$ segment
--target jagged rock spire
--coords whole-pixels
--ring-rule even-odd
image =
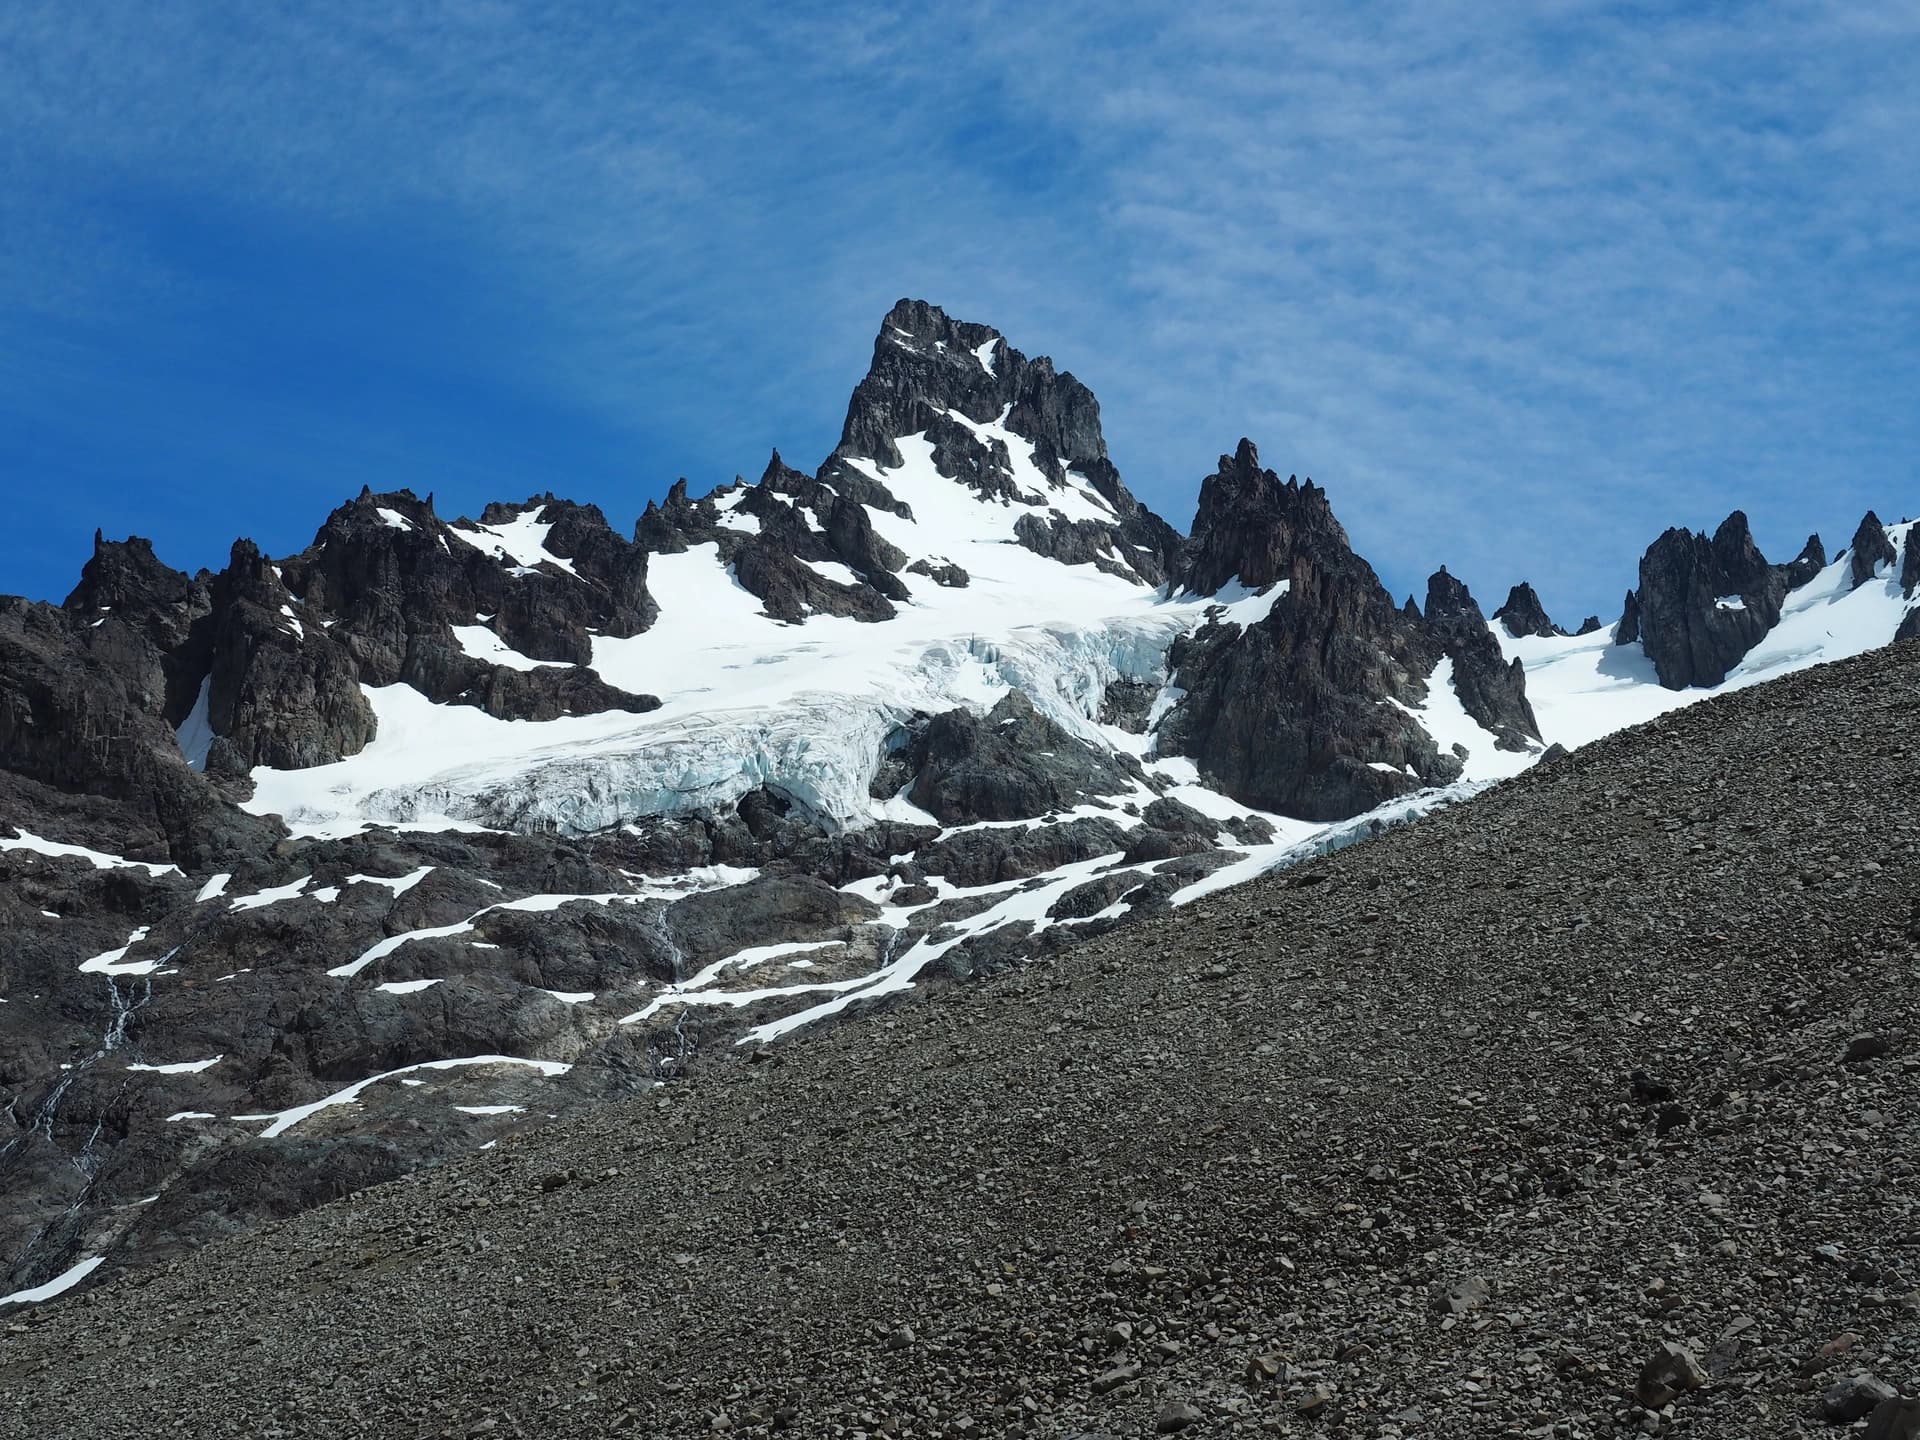
[[[1897,557],[1893,546],[1887,535],[1883,524],[1874,511],[1868,510],[1859,525],[1848,548],[1852,588],[1858,588],[1872,578],[1877,567],[1881,564],[1893,565]]]
[[[1770,566],[1753,540],[1745,513],[1735,510],[1710,537],[1678,528],[1669,529],[1648,549],[1640,564],[1640,585],[1615,637],[1622,644],[1638,637],[1663,686],[1673,689],[1717,684],[1778,620],[1787,587],[1787,567]]]
[[[1439,649],[1452,660],[1452,684],[1464,708],[1484,727],[1498,736],[1500,748],[1525,750],[1528,740],[1539,739],[1539,726],[1526,695],[1524,666],[1519,659],[1507,662],[1469,588],[1443,566],[1429,579],[1425,617],[1426,629]]]
[[[1524,581],[1511,587],[1507,599],[1491,618],[1504,625],[1509,634],[1515,637],[1564,635],[1565,631],[1552,622],[1537,594],[1529,583]]]
[[[1274,471],[1263,468],[1254,441],[1243,436],[1232,455],[1221,455],[1215,472],[1203,479],[1180,580],[1181,588],[1193,593],[1212,594],[1235,580],[1255,590],[1289,577],[1295,557],[1306,552],[1327,559],[1353,558],[1347,534],[1335,518],[1324,490],[1291,474],[1283,483]]]
[[[1082,476],[1113,512],[1112,524],[1037,516],[1017,537],[1022,544],[1067,563],[1093,563],[1152,585],[1167,580],[1179,557],[1180,536],[1132,496],[1109,458],[1097,400],[1086,386],[1043,356],[1029,359],[989,326],[954,319],[926,301],[902,299],[882,321],[868,372],[853,391],[840,442],[818,471],[819,480],[842,494],[876,486],[859,462],[872,461],[884,471],[905,463],[897,442],[908,435],[926,436],[936,470],[973,488],[985,499],[1027,503],[1005,442],[979,433],[979,427],[997,427],[1031,450],[1033,462],[1049,486],[1066,487],[1070,471]],[[860,498],[887,509],[896,502],[882,490]]]

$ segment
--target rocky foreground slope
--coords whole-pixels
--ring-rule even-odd
[[[1920,647],[1909,644],[1709,701],[1573,752],[1417,825],[931,1000],[710,1065],[655,1097],[619,1103],[51,1306],[9,1315],[0,1338],[0,1432],[11,1435],[886,1435],[1787,1436],[1868,1420],[1875,1440],[1915,1434],[1920,1383],[1920,991],[1920,816],[1911,805],[1920,751],[1910,726]]]

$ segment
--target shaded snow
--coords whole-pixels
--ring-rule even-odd
[[[193,707],[176,731],[176,740],[190,767],[197,771],[204,771],[211,744],[215,736],[209,717],[209,699],[211,678],[210,674],[201,681]]]

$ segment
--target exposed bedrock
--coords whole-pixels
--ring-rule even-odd
[[[1753,541],[1744,512],[1734,511],[1711,537],[1679,528],[1669,529],[1649,549],[1641,562],[1636,600],[1637,626],[1623,620],[1618,640],[1628,644],[1636,635],[1655,667],[1660,684],[1670,689],[1718,684],[1779,619],[1787,587],[1786,567],[1770,566]]]

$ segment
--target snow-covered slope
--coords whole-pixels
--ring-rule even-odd
[[[1780,620],[1717,686],[1670,690],[1659,685],[1653,665],[1639,644],[1616,645],[1613,625],[1584,636],[1513,636],[1497,623],[1490,627],[1506,655],[1525,664],[1528,691],[1544,740],[1572,748],[1719,693],[1758,684],[1807,667],[1848,658],[1886,645],[1920,602],[1920,594],[1907,596],[1899,579],[1915,526],[1910,522],[1883,527],[1895,559],[1877,563],[1869,580],[1854,586],[1851,553],[1844,552],[1806,584],[1786,595]]]

